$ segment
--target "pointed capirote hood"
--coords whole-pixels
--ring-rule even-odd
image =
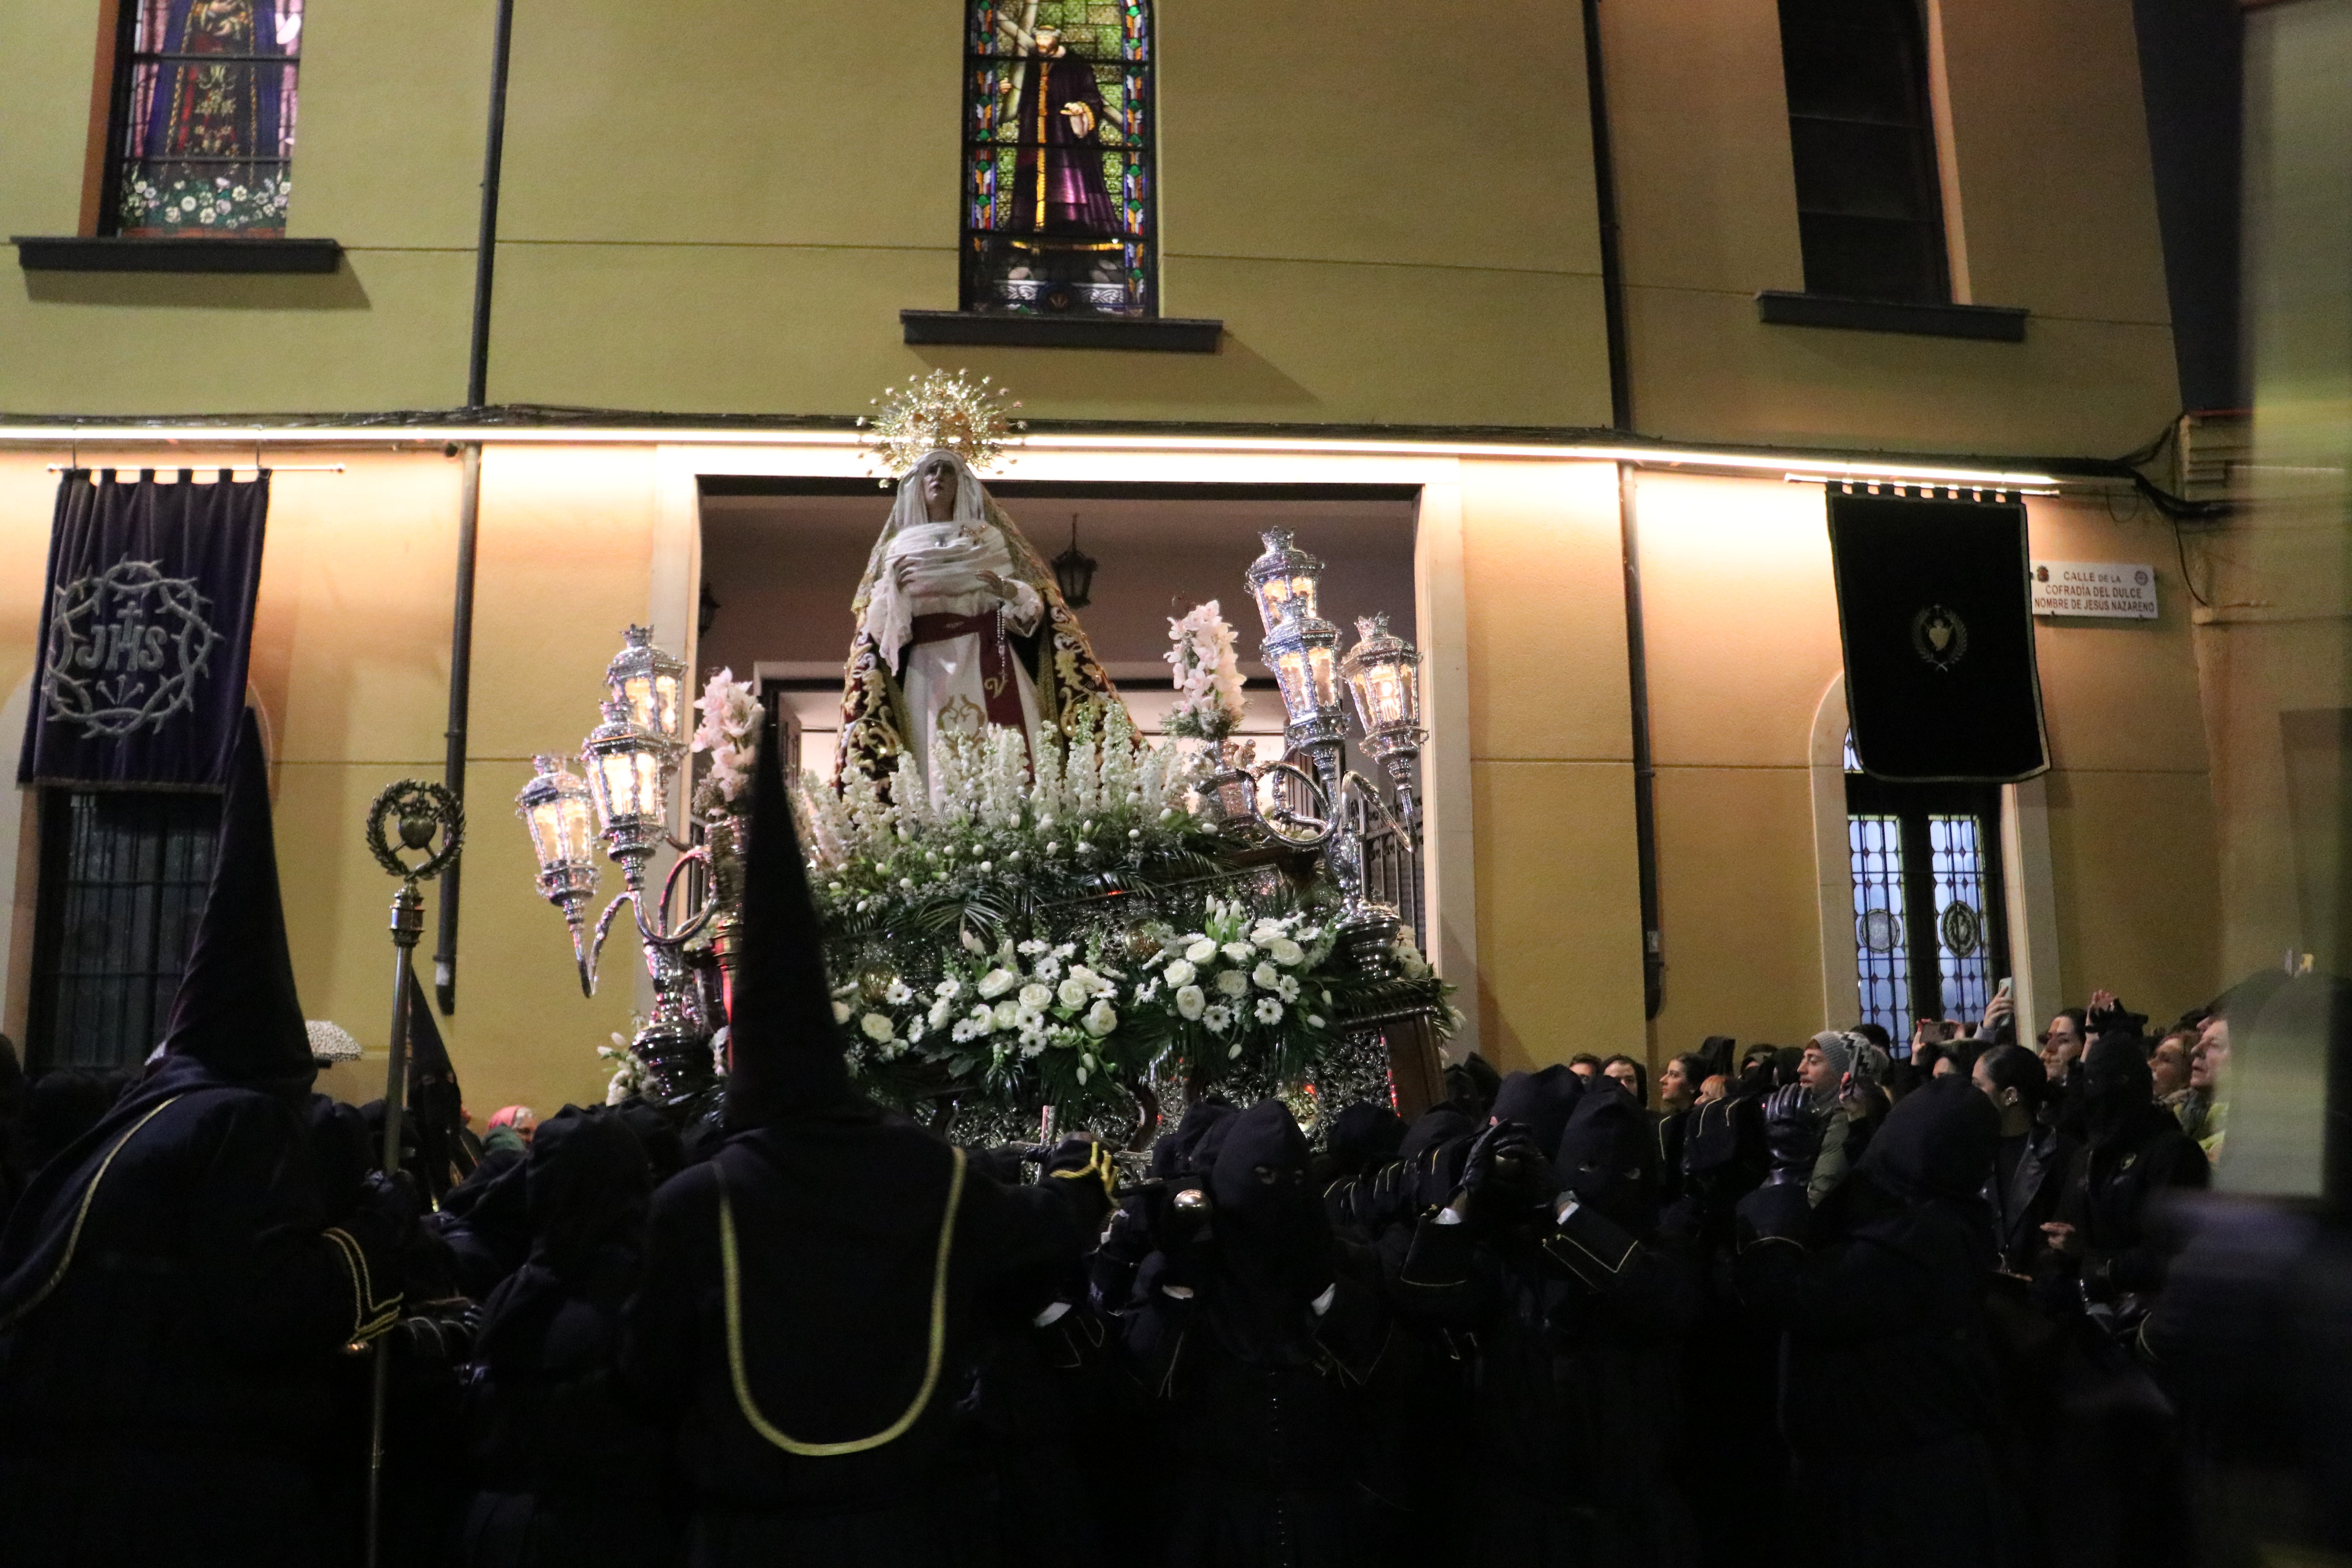
[[[306,1093],[316,1073],[292,972],[275,852],[267,768],[255,715],[249,708],[243,714],[223,803],[211,887],[170,1014],[163,1047],[167,1056],[195,1059],[217,1081]]]
[[[763,728],[757,761],[741,898],[741,953],[733,987],[726,1121],[741,1129],[824,1110],[852,1100],[841,1031],[835,1020],[820,942],[820,930],[779,761],[780,742],[772,720]]]
[[[430,1001],[414,968],[409,969],[406,983],[409,993],[409,1044],[405,1109],[415,1131],[421,1165],[431,1197],[436,1202],[451,1188],[453,1164],[470,1169],[471,1160],[461,1160],[462,1092]]]

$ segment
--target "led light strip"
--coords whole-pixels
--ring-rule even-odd
[[[2061,479],[2044,473],[1825,458],[1806,454],[1680,449],[1586,444],[1489,443],[1456,440],[1037,432],[1026,436],[1018,450],[1043,452],[1189,451],[1256,454],[1495,458],[1521,460],[1628,463],[1640,467],[1779,475],[1798,483],[1847,479],[2055,493]],[[0,443],[242,446],[425,446],[464,441],[499,445],[647,445],[851,448],[862,444],[856,430],[756,430],[719,427],[414,426],[0,426]]]

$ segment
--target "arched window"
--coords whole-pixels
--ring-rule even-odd
[[[1997,785],[1892,784],[1866,775],[1848,733],[1844,748],[1845,791],[1855,920],[1857,994],[1861,1018],[1882,1025],[1898,1043],[1909,1037],[1915,1017],[1977,1019],[2010,969],[2000,849],[2000,795]]]
[[[1137,317],[1156,315],[1158,259],[1153,237],[1151,41],[1148,0],[971,0],[967,28],[962,308],[969,311]]]

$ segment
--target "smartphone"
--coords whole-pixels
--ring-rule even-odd
[[[2013,984],[2013,977],[2004,977],[2000,980],[1995,994],[1997,999],[2004,999],[2012,995]]]

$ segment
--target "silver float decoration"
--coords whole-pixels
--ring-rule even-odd
[[[709,1085],[711,1026],[686,952],[719,913],[718,888],[709,884],[690,913],[675,915],[672,907],[688,867],[709,864],[709,851],[680,841],[669,832],[671,785],[687,746],[684,664],[651,644],[648,627],[632,626],[607,671],[603,720],[583,740],[579,758],[587,777],[572,774],[557,755],[535,757],[536,773],[517,797],[538,860],[538,891],[564,913],[583,994],[594,994],[601,952],[623,905],[631,911],[655,994],[654,1009],[630,1045],[656,1098],[680,1099]],[[625,888],[603,910],[590,933],[585,916],[600,880],[595,851],[599,839],[606,858],[621,866]],[[666,847],[679,854],[653,893],[651,861]]]

